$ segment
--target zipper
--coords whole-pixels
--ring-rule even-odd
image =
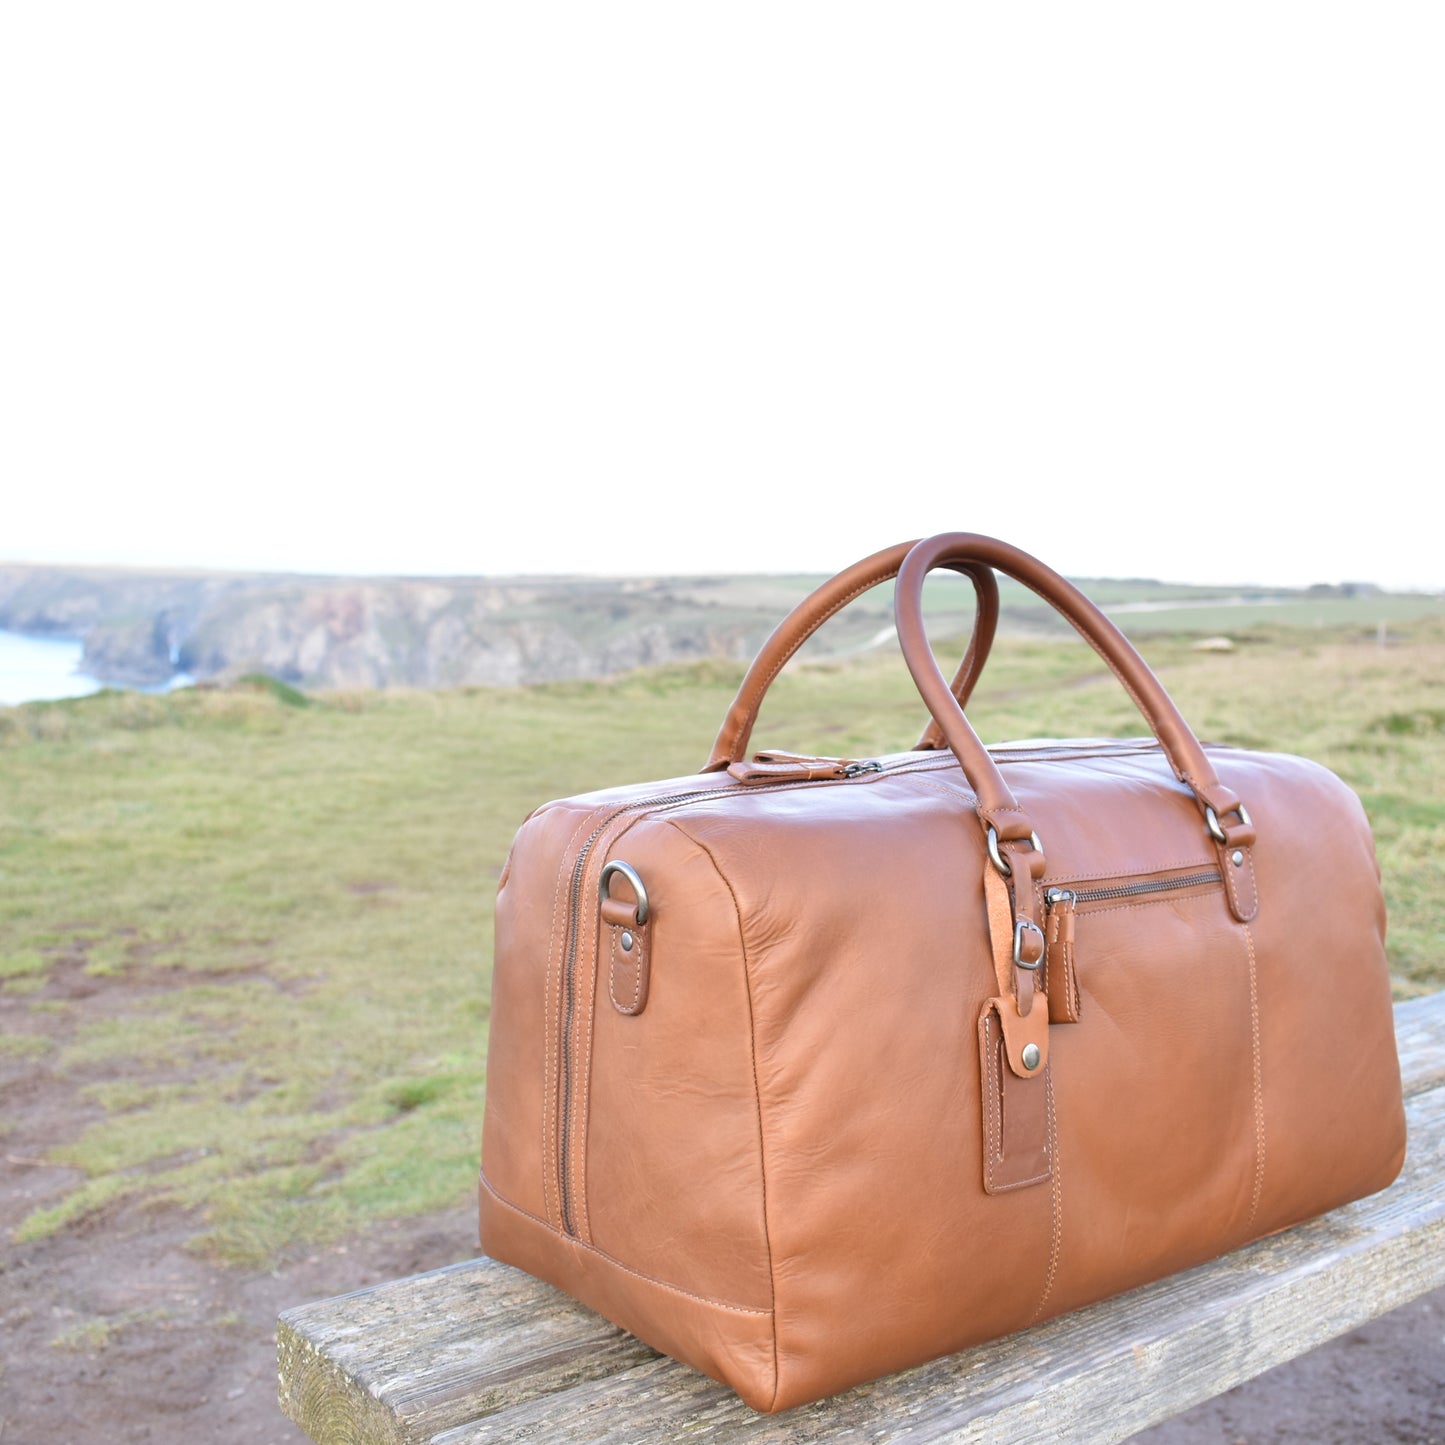
[[[572,1216],[568,1174],[570,1153],[571,1057],[575,1011],[575,992],[574,969],[579,939],[579,902],[587,861],[596,842],[613,821],[629,811],[710,796],[724,789],[712,789],[652,797],[620,806],[609,813],[598,823],[581,847],[574,862],[569,896],[568,941],[563,970],[563,1026],[560,1046],[561,1104],[559,1155],[559,1192],[564,1229],[570,1236],[577,1234]]]
[[[1116,900],[1130,897],[1160,893],[1222,882],[1222,873],[1216,868],[1164,879],[1149,879],[1085,889],[1049,888],[1045,894],[1046,905],[1051,909],[1061,904],[1072,904]]]
[[[1190,872],[1163,878],[1143,878],[1083,888],[1052,886],[1043,891],[1046,910],[1045,933],[1045,987],[1051,1024],[1079,1022],[1081,1006],[1076,960],[1076,918],[1079,905],[1138,897],[1156,896],[1208,885],[1219,885],[1223,882],[1221,869],[1200,867]]]
[[[577,1011],[575,967],[580,939],[580,905],[587,864],[596,843],[615,820],[626,813],[652,808],[684,804],[744,790],[749,794],[806,784],[806,780],[793,777],[760,784],[729,783],[719,787],[652,796],[620,805],[605,815],[588,836],[574,860],[569,895],[567,946],[564,957],[563,978],[563,1020],[559,1054],[561,1117],[559,1131],[559,1191],[563,1228],[568,1235],[576,1236],[569,1176],[572,1092],[572,1053]],[[950,753],[947,763],[940,761],[921,767],[909,757],[890,767],[874,759],[841,762],[831,777],[843,781],[866,775],[886,772],[930,771],[949,766],[953,761]]]

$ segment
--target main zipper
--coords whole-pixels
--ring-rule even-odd
[[[773,783],[746,784],[732,783],[716,788],[653,796],[619,806],[603,818],[585,840],[574,862],[570,887],[564,969],[563,1020],[559,1065],[561,1077],[561,1116],[558,1158],[560,1203],[564,1230],[570,1235],[576,1235],[569,1178],[572,1087],[572,1046],[576,1005],[575,963],[579,944],[580,900],[587,862],[597,841],[619,816],[642,809],[681,804],[736,792],[752,794],[809,784],[790,779]],[[845,763],[836,775],[839,781],[847,781],[867,774],[939,770],[952,765],[952,755],[947,760],[922,766],[916,764],[889,768],[874,759]]]
[[[574,863],[569,899],[568,924],[568,942],[564,965],[563,1029],[560,1052],[562,1095],[559,1158],[559,1189],[564,1230],[571,1235],[576,1233],[572,1217],[569,1183],[571,1088],[571,1052],[575,993],[574,968],[579,938],[579,899],[588,858],[597,840],[612,822],[629,811],[715,795],[726,789],[709,789],[642,799],[618,808],[604,817],[584,842]]]

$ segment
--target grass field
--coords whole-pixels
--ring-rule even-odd
[[[263,684],[158,697],[115,693],[0,712],[0,1077],[51,1100],[43,1157],[75,1168],[74,1186],[16,1224],[17,1242],[67,1229],[119,1198],[173,1201],[199,1210],[196,1249],[252,1266],[380,1217],[410,1215],[463,1202],[473,1191],[480,1117],[493,890],[515,826],[541,800],[605,785],[688,773],[701,765],[742,669],[712,664],[526,690],[304,696]],[[1203,738],[1307,754],[1335,769],[1361,794],[1375,829],[1391,917],[1390,960],[1400,996],[1445,984],[1445,622],[1428,619],[1393,623],[1386,647],[1373,626],[1237,629],[1235,652],[1202,655],[1182,633],[1146,636],[1140,646]],[[792,668],[775,687],[756,742],[860,757],[912,745],[922,710],[896,653]],[[985,738],[1138,733],[1140,719],[1089,650],[1069,640],[1001,642],[972,716]],[[21,1114],[7,1105],[0,1133],[21,1128]]]

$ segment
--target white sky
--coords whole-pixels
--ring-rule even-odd
[[[553,4],[44,3],[0,7],[0,558],[373,572],[831,570],[908,535],[959,528],[1000,534],[1071,574],[1291,583],[1348,579],[1445,588],[1445,167],[1445,10],[1438,5],[1232,4]]]

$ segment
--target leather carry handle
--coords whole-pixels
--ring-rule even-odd
[[[900,568],[894,603],[898,634],[906,662],[923,697],[978,796],[977,814],[1001,841],[1014,843],[1008,853],[1018,856],[1034,833],[1033,826],[947,686],[927,642],[922,613],[922,585],[930,570],[981,562],[1017,580],[1055,608],[1090,644],[1119,679],[1154,732],[1177,775],[1193,792],[1217,842],[1234,849],[1254,843],[1254,832],[1237,796],[1218,779],[1198,740],[1152,671],[1124,636],[1076,587],[1030,554],[994,538],[972,533],[949,533],[922,540],[914,546]],[[1240,823],[1226,829],[1220,822],[1230,813],[1240,813]]]
[[[830,579],[795,607],[769,637],[753,661],[722,724],[704,772],[720,771],[744,758],[762,702],[771,683],[808,638],[851,601],[873,587],[897,576],[901,565],[916,544],[910,540],[868,556]],[[951,686],[944,685],[962,708],[966,703],[987,659],[996,631],[999,607],[997,583],[990,568],[969,560],[958,564],[942,563],[970,578],[976,592],[976,618],[972,639]],[[917,745],[917,750],[936,750],[947,745],[946,732],[932,717]]]

